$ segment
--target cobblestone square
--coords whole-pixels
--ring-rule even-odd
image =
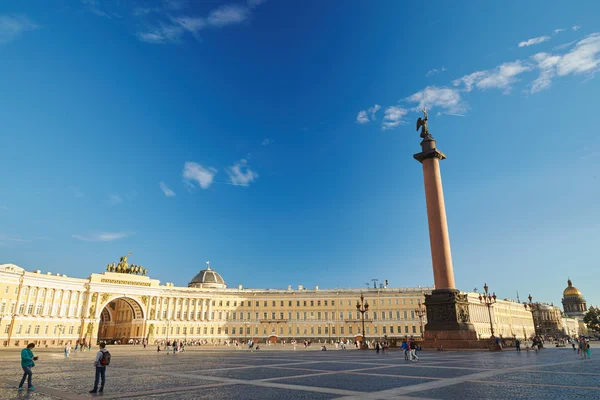
[[[135,346],[108,346],[113,356],[107,371],[107,385],[103,394],[94,395],[87,393],[93,386],[94,369],[92,363],[96,350],[74,353],[68,359],[58,350],[42,349],[35,352],[40,358],[34,370],[34,391],[17,392],[16,387],[22,374],[19,362],[19,349],[0,351],[0,399],[30,399],[34,400],[61,399],[73,400],[100,397],[104,399],[311,399],[518,399],[600,399],[600,362],[594,359],[582,361],[572,350],[551,348],[536,352],[517,352],[509,350],[500,353],[444,351],[421,352],[419,362],[405,362],[402,351],[392,350],[387,354],[354,350],[333,350],[325,352],[314,349],[293,351],[279,346],[254,352],[212,346],[188,348],[184,353],[175,355]]]

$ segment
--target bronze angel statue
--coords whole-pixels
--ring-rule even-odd
[[[419,117],[417,121],[416,130],[418,131],[420,127],[421,129],[420,137],[424,139],[433,139],[433,138],[428,129],[428,115],[425,107],[423,110],[422,110],[424,114],[424,118]]]

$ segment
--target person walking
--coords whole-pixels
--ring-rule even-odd
[[[403,349],[404,353],[404,357],[407,362],[409,360],[410,348],[405,338],[402,342],[401,347]]]
[[[111,357],[110,353],[105,349],[106,345],[103,341],[99,344],[100,349],[95,358],[94,364],[95,366],[95,375],[94,388],[88,393],[94,393],[103,392],[105,384],[105,380],[106,368],[110,363]],[[101,378],[101,384],[100,388],[97,387]]]
[[[24,372],[22,378],[18,387],[18,390],[23,390],[23,386],[26,378],[28,383],[28,389],[32,390],[36,388],[32,384],[32,369],[35,365],[34,361],[38,360],[38,357],[34,356],[32,350],[36,345],[33,343],[29,343],[26,348],[21,351],[21,365]]]
[[[419,359],[417,355],[416,354],[416,344],[413,339],[410,342],[410,357],[411,361],[418,361]]]
[[[516,351],[519,352],[521,351],[520,347],[521,343],[519,339],[516,339],[515,343]]]

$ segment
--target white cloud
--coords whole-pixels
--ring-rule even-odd
[[[251,170],[248,166],[247,160],[243,159],[226,169],[227,174],[229,175],[230,183],[236,186],[249,186],[249,184],[256,180],[259,176],[256,172]]]
[[[248,0],[247,3],[249,8],[254,8],[266,2],[266,0]]]
[[[7,43],[15,39],[22,34],[28,31],[36,30],[40,27],[27,17],[22,15],[4,14],[5,15],[0,14],[0,44]]]
[[[84,194],[76,188],[72,186],[70,186],[69,189],[76,198],[79,198],[84,197]]]
[[[27,243],[32,241],[30,240],[22,238],[20,235],[13,235],[5,233],[0,233],[0,245],[7,245],[11,243]]]
[[[239,23],[247,19],[249,15],[249,9],[245,7],[238,5],[225,5],[214,10],[210,12],[207,19],[210,24],[216,27],[221,27],[225,26]]]
[[[430,76],[438,74],[447,70],[445,67],[440,68],[442,69],[433,69],[427,72],[426,77],[430,77]]]
[[[532,82],[531,89],[531,93],[535,93],[550,87],[553,78],[557,76],[578,75],[587,75],[592,78],[596,72],[600,71],[600,33],[595,33],[579,41],[572,50],[563,55],[551,55],[547,53],[541,53],[535,54],[532,58],[536,63],[540,73],[537,79]]]
[[[572,27],[572,30],[575,31],[579,30],[581,27],[581,26],[576,25]]]
[[[109,197],[109,202],[112,206],[113,205],[121,204],[123,201],[122,197],[116,194],[111,194]]]
[[[73,234],[72,237],[79,240],[83,241],[96,242],[108,242],[117,240],[125,238],[133,235],[133,233],[117,232],[98,232],[100,233],[95,233],[84,235]]]
[[[519,60],[512,62],[508,62],[500,65],[492,70],[479,71],[466,75],[463,77],[453,81],[454,86],[464,85],[464,90],[470,92],[474,86],[482,90],[493,88],[504,89],[504,93],[507,94],[510,90],[511,86],[517,81],[516,76],[524,72],[531,70],[531,66],[528,65]]]
[[[149,43],[155,44],[178,43],[181,41],[181,37],[184,33],[184,29],[179,25],[170,25],[161,23],[159,27],[154,28],[147,32],[138,32],[137,35],[140,40]]]
[[[565,31],[565,29],[563,28],[558,28],[560,29],[556,29],[555,28],[554,33],[557,34],[561,32]]]
[[[418,105],[413,108],[413,111],[419,111],[425,107],[432,109],[438,107],[444,109],[444,111],[452,113],[462,113],[467,109],[461,97],[459,89],[431,86],[429,86],[424,89],[404,99],[409,102],[417,103]]]
[[[532,38],[525,41],[520,42],[517,47],[526,47],[542,43],[551,39],[549,36],[542,36],[540,37]]]
[[[382,124],[382,129],[385,130],[391,129],[396,127],[403,123],[402,119],[408,112],[408,110],[400,107],[394,106],[390,106],[385,110],[384,114],[384,118]]]
[[[184,181],[189,185],[193,187],[194,186],[193,182],[195,182],[203,189],[207,189],[213,182],[214,177],[218,171],[214,168],[210,167],[204,167],[201,165],[194,162],[189,162],[189,161],[184,164],[183,175]]]
[[[364,124],[369,122],[375,120],[375,117],[378,110],[381,109],[381,105],[376,104],[371,107],[370,107],[366,110],[362,110],[358,113],[356,118],[356,122],[360,124]]]
[[[185,30],[193,34],[193,35],[197,35],[199,31],[206,27],[207,23],[204,18],[192,17],[178,17],[176,18],[172,18],[173,22],[178,25]]]
[[[556,65],[557,65],[561,58],[560,56],[553,56],[547,53],[538,53],[531,57],[533,60],[537,62],[537,67],[540,71],[540,74],[538,78],[532,82],[531,87],[531,92],[532,94],[548,88],[551,86],[552,79],[555,74]]]
[[[98,8],[98,5],[96,0],[82,0],[82,3],[87,7],[89,11],[97,15],[102,17],[111,18],[107,13]]]
[[[160,188],[167,197],[172,197],[176,196],[175,192],[168,187],[165,183],[161,181],[159,184]]]
[[[265,138],[261,143],[262,146],[266,146],[270,145],[274,143],[274,140],[267,138]]]

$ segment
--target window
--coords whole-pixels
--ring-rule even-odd
[[[341,311],[339,312],[340,318],[340,320],[343,320],[344,319],[344,315],[343,311]]]
[[[280,306],[283,307],[284,307],[284,301],[280,301]]]
[[[396,299],[395,304],[398,305],[399,305],[399,299]]]
[[[180,332],[180,327],[176,327],[176,334],[178,334],[179,336]]]
[[[232,335],[235,335],[236,333],[236,328],[234,327],[232,327]]]
[[[340,334],[343,335],[344,335],[344,327],[342,327],[344,326],[340,327]]]
[[[382,333],[384,334],[388,333],[386,331],[386,326],[383,326],[382,329]]]
[[[392,300],[390,299],[388,299],[388,305],[391,305],[392,304]]]
[[[38,335],[39,334],[40,326],[41,325],[35,325],[34,332],[35,335]]]
[[[226,301],[226,306],[230,306],[230,301]]]
[[[26,286],[23,290],[23,294],[25,297],[28,293],[28,289]]]
[[[317,333],[320,335],[322,332],[321,333],[321,328],[320,325],[317,329]]]
[[[296,304],[297,307],[301,306],[300,305],[300,301],[297,301]]]
[[[324,300],[324,306],[328,306],[328,300]]]
[[[271,319],[275,320],[276,318],[276,314],[277,313],[273,312],[271,314]]]
[[[183,313],[183,319],[187,319],[187,315],[188,313],[189,312],[185,311]]]
[[[307,302],[305,301],[303,301],[303,306],[306,307],[307,306]]]
[[[332,334],[335,335],[336,333],[336,327],[335,326],[331,328],[332,330]]]
[[[399,319],[400,319],[400,311],[397,311],[396,314],[396,318]]]
[[[218,319],[221,320],[222,320],[223,315],[222,311],[219,311],[218,314]]]
[[[267,301],[264,301],[264,306],[267,307]]]
[[[416,326],[413,325],[412,328],[412,333],[416,333]]]
[[[232,320],[236,320],[236,312],[233,312],[232,315]]]
[[[395,333],[394,332],[394,330],[393,326],[391,326],[389,327],[390,333],[391,334]]]
[[[319,299],[317,302],[317,306],[321,306],[321,302]]]
[[[393,319],[393,312],[391,311],[389,311],[388,316],[389,314],[389,319]]]
[[[7,325],[6,325],[4,333],[7,334],[9,333],[10,328],[10,324],[9,324]]]
[[[348,300],[348,306],[352,306],[352,300]]]
[[[382,310],[381,315],[381,319],[384,320],[385,320],[386,315],[384,310],[383,312]]]
[[[7,286],[6,285],[5,292],[3,293],[8,294],[9,290],[9,288],[11,287]]]
[[[162,334],[165,335],[166,333],[166,327],[162,327]]]
[[[292,301],[290,301],[292,300],[288,301],[288,306],[291,307],[292,307]]]
[[[244,307],[244,301],[241,301],[240,303],[240,307]]]
[[[267,312],[264,312],[263,315],[263,319],[267,319]]]
[[[311,335],[314,335],[314,326],[311,326],[310,331]]]
[[[349,334],[352,334],[353,332],[353,326],[349,326]]]
[[[177,311],[176,316],[177,314],[177,319],[180,319],[181,317],[181,311]]]
[[[224,332],[227,336],[228,334],[228,327],[225,327],[224,330]]]
[[[313,320],[314,320],[314,313],[312,310],[310,313],[310,319]]]
[[[300,313],[298,312],[296,312],[296,320],[300,320]]]
[[[404,319],[408,319],[408,316],[407,311],[404,311],[403,313],[403,317]]]
[[[22,326],[23,325],[18,325],[17,328],[17,334],[21,334]]]
[[[366,328],[366,333],[369,334],[370,334],[370,328],[368,325]]]
[[[6,302],[3,302],[0,306],[0,313],[4,314],[3,313],[5,312],[6,306]]]
[[[413,311],[411,311],[411,319],[415,319],[415,312]]]
[[[335,300],[332,300],[331,303],[332,306],[335,306]]]
[[[210,330],[210,334],[213,335],[214,333],[214,327],[211,327]]]
[[[402,331],[401,330],[401,326],[397,326],[397,331],[399,335]]]
[[[276,302],[274,301],[272,301],[272,307],[276,307]]]
[[[317,312],[317,319],[320,320],[321,320],[321,316],[322,316],[321,312]]]
[[[246,330],[246,334],[248,334],[249,336],[250,332],[250,327],[247,327]]]
[[[421,325],[419,328],[420,333],[422,334],[423,332],[423,328]]]
[[[197,335],[200,335],[201,329],[200,327],[197,327],[196,332]]]
[[[48,334],[49,326],[50,325],[46,325],[44,329],[44,334],[46,335]]]
[[[219,301],[219,306],[222,306],[223,304],[223,302],[221,301]]]
[[[409,333],[409,328],[407,324],[405,327],[405,333]]]
[[[206,327],[204,327],[203,332],[204,335],[207,335],[208,331],[208,328]]]
[[[374,333],[377,334],[378,334],[378,328],[376,325],[374,328]]]
[[[74,330],[74,326],[70,326],[69,329],[69,335],[72,335]]]
[[[377,320],[377,312],[373,311],[372,314],[373,320]]]
[[[284,313],[282,312],[280,312],[280,319],[283,320],[284,318]]]
[[[307,312],[303,312],[303,320],[307,320]]]
[[[184,335],[187,334],[187,327],[183,327],[183,333]]]
[[[256,307],[259,307],[259,301],[256,301]]]
[[[24,313],[25,303],[21,303],[19,306],[19,310],[18,312],[19,314],[23,314]]]
[[[348,314],[348,319],[352,319],[353,318],[353,314],[352,311],[349,311]]]

